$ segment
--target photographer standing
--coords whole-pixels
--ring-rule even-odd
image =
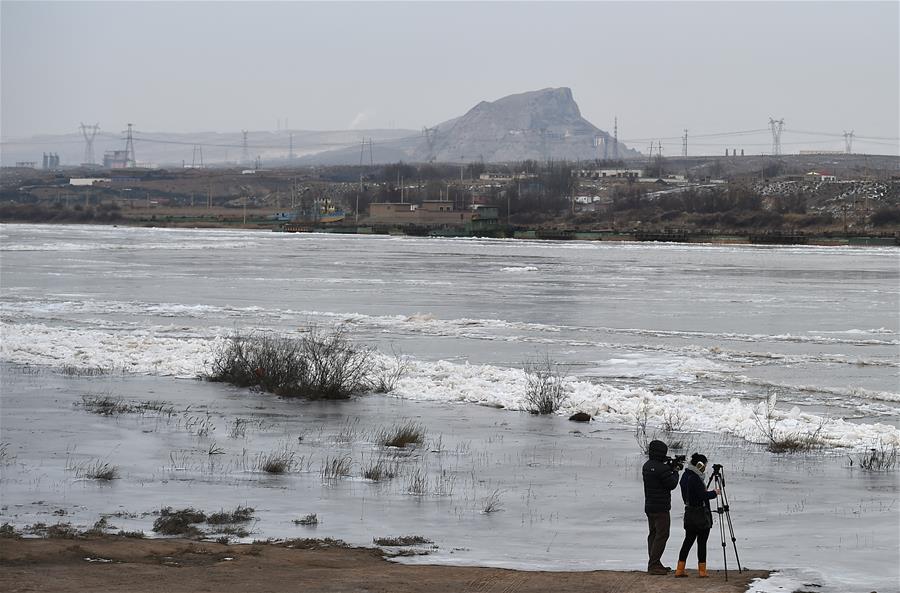
[[[678,485],[678,472],[682,467],[678,460],[672,460],[667,457],[668,446],[663,442],[656,439],[649,443],[648,452],[649,459],[643,466],[642,470],[645,498],[645,511],[649,524],[648,547],[649,560],[648,565],[648,573],[656,575],[666,575],[672,569],[663,565],[661,560],[670,532],[671,491]]]
[[[698,577],[707,577],[706,563],[707,541],[713,522],[709,501],[716,498],[719,493],[718,489],[707,491],[705,483],[705,469],[708,459],[700,453],[694,453],[680,481],[682,495],[685,505],[684,525],[685,537],[680,550],[675,577],[687,577],[685,567],[689,551],[696,539],[697,544],[698,570]]]

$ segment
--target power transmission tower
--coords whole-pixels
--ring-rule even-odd
[[[291,162],[294,159],[293,146],[293,134],[291,131],[289,134],[289,153],[288,157]]]
[[[618,136],[617,115],[614,119],[614,128],[613,151],[613,158],[617,161],[619,157],[618,152]]]
[[[843,135],[845,142],[845,150],[846,154],[852,154],[852,144],[854,135],[854,131],[852,129],[850,132],[844,131]]]
[[[94,139],[99,129],[99,125],[98,123],[91,126],[87,126],[82,122],[80,126],[81,131],[85,140],[84,160],[84,164],[95,164],[93,146]]]
[[[133,124],[128,122],[127,127],[126,136],[125,159],[125,166],[131,168],[136,167],[136,161],[133,138]]]
[[[781,141],[781,137],[784,125],[784,119],[776,120],[770,117],[769,124],[772,134],[773,139],[772,152],[773,155],[782,155]]]
[[[241,163],[245,164],[250,162],[250,158],[247,139],[248,137],[248,130],[242,130],[242,150]]]
[[[192,168],[204,168],[202,148],[202,145],[194,145],[193,149],[192,158]],[[197,160],[199,156],[199,161]]]
[[[428,150],[427,162],[433,162],[436,158],[434,150],[437,141],[438,129],[437,127],[423,127],[423,134],[425,137]]]
[[[684,135],[682,138],[682,157],[686,158],[688,155],[688,129],[684,129]]]
[[[374,143],[372,138],[363,138],[361,142],[360,162],[360,166],[364,165],[363,164],[366,147],[368,147],[369,159],[369,167],[373,166],[374,162],[373,151],[373,147]]]

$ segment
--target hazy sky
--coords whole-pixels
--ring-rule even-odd
[[[273,130],[286,119],[291,129],[406,128],[416,130],[462,114],[479,101],[546,87],[570,86],[585,118],[611,133],[614,115],[619,117],[619,137],[645,152],[651,138],[665,138],[666,153],[679,153],[683,127],[690,135],[766,128],[770,117],[785,119],[784,152],[806,148],[843,149],[843,138],[798,132],[839,133],[856,130],[855,150],[896,154],[900,97],[900,2],[638,2],[450,3],[166,2],[2,2],[2,98],[0,121],[4,138],[41,133],[74,132],[81,120],[117,134],[129,121],[144,132]],[[727,137],[692,140],[700,143],[744,145]],[[747,144],[771,142],[765,133],[741,139]]]

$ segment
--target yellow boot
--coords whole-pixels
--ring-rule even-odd
[[[676,569],[674,577],[686,577],[688,576],[685,570],[686,562],[679,560]]]
[[[702,562],[698,564],[698,577],[707,577],[710,575],[708,575],[705,562]]]

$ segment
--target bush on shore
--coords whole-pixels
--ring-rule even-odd
[[[316,399],[344,399],[371,390],[375,363],[372,350],[351,343],[342,327],[324,331],[314,327],[301,337],[292,338],[257,332],[246,335],[236,334],[214,355],[208,380],[225,382],[242,387],[258,387],[268,392],[283,396]]]

